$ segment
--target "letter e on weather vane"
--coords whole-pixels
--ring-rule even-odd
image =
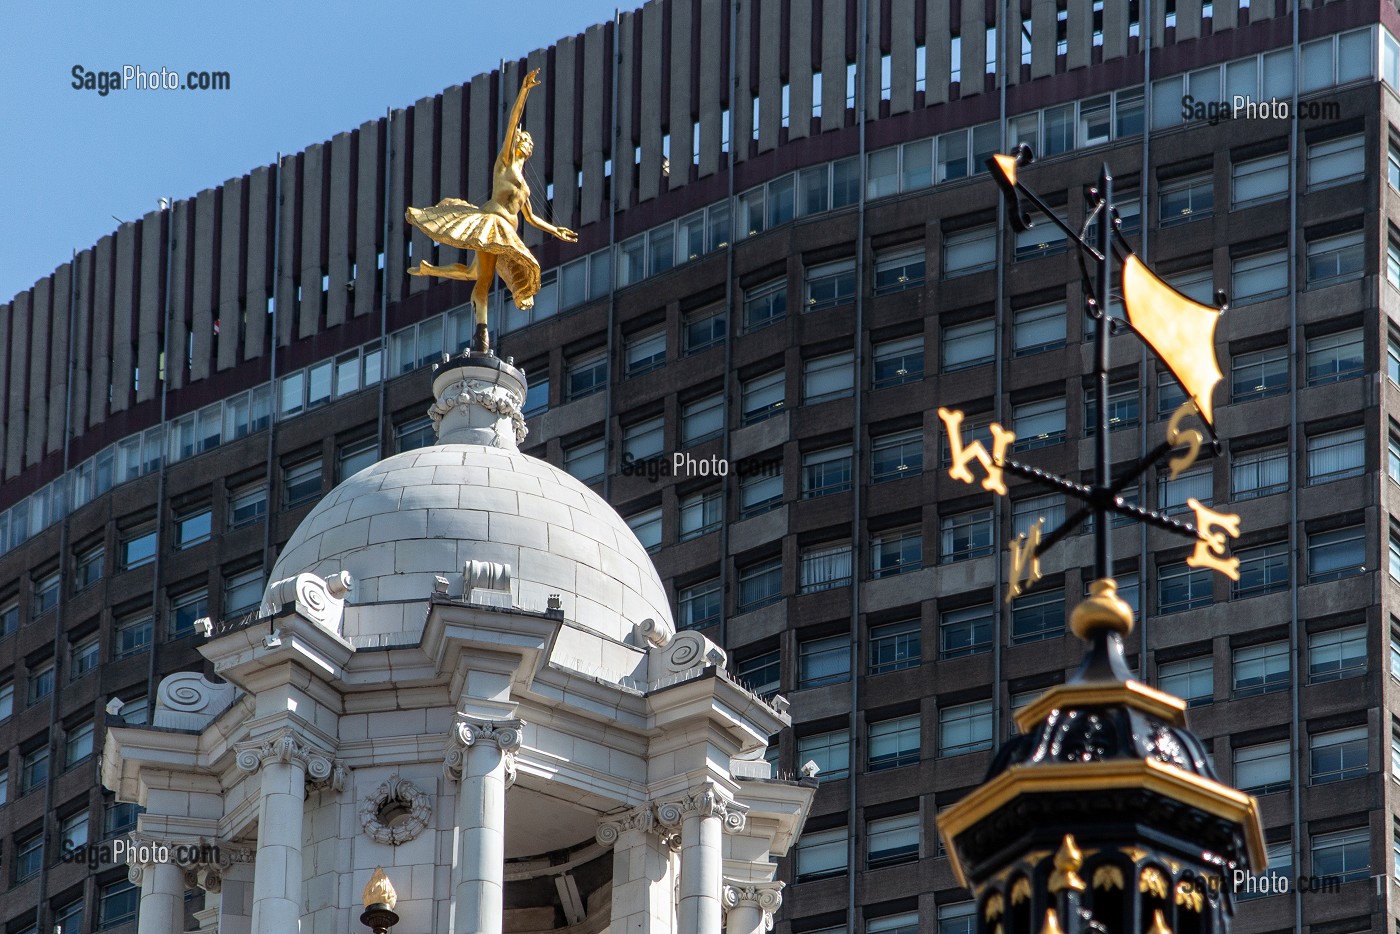
[[[1195,513],[1199,537],[1195,550],[1186,562],[1189,566],[1207,568],[1220,572],[1235,581],[1239,581],[1239,559],[1235,557],[1225,558],[1226,548],[1226,536],[1238,538],[1240,530],[1240,519],[1238,515],[1215,512],[1192,497],[1187,504]]]

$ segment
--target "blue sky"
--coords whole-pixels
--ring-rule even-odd
[[[640,4],[626,0],[530,0],[398,3],[247,0],[220,3],[4,0],[0,5],[0,218],[0,303],[9,299],[118,226],[156,207],[159,197],[184,198],[294,151],[495,67],[502,58],[516,58]],[[116,91],[106,95],[73,88],[75,64],[87,71],[122,71],[122,66],[230,72],[229,91]]]

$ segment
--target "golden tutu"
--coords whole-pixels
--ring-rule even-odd
[[[499,215],[484,211],[463,199],[447,198],[430,208],[408,208],[405,215],[408,222],[421,230],[436,242],[474,251],[489,253],[496,257],[496,271],[510,290],[515,304],[522,311],[533,307],[535,294],[540,290],[540,267],[512,223]]]

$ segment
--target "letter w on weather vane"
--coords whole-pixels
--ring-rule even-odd
[[[1128,501],[1122,494],[1154,465],[1163,465],[1171,481],[1193,464],[1206,440],[1199,429],[1183,426],[1189,418],[1198,421],[1210,437],[1212,448],[1219,453],[1211,396],[1222,377],[1214,349],[1215,328],[1227,305],[1224,292],[1216,291],[1216,308],[1201,304],[1173,289],[1146,267],[1123,237],[1112,197],[1112,178],[1105,164],[1097,187],[1090,189],[1083,228],[1075,230],[1018,178],[1019,171],[1034,161],[1029,147],[1021,145],[1010,155],[996,154],[985,163],[1006,198],[1012,225],[1020,232],[1034,227],[1033,211],[1061,230],[1076,247],[1087,316],[1093,325],[1096,345],[1093,388],[1097,428],[1094,482],[1082,483],[1039,469],[1007,456],[1014,449],[1015,433],[993,422],[989,437],[981,440],[963,434],[964,412],[940,406],[938,413],[949,438],[949,477],[1006,497],[1006,472],[1065,494],[1083,504],[1058,527],[1045,532],[1043,516],[1009,545],[1010,569],[1006,600],[1011,601],[1041,578],[1040,557],[1092,517],[1095,536],[1095,577],[1110,577],[1108,517],[1114,514],[1196,540],[1196,548],[1186,561],[1189,566],[1214,570],[1238,581],[1239,560],[1227,555],[1227,538],[1239,537],[1240,517],[1214,511],[1194,498],[1187,500],[1194,524]],[[1187,397],[1168,421],[1164,437],[1147,455],[1115,476],[1110,472],[1108,440],[1108,337],[1123,330],[1135,333]],[[1112,264],[1118,263],[1125,316],[1113,315]],[[1090,229],[1097,223],[1097,244],[1089,243]]]

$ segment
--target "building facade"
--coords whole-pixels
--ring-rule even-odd
[[[7,930],[126,930],[137,902],[124,868],[62,860],[63,847],[132,830],[136,813],[97,789],[94,759],[109,725],[144,721],[164,675],[201,668],[193,621],[255,609],[277,554],[322,494],[380,457],[431,443],[424,367],[470,338],[466,286],[406,277],[413,262],[455,260],[402,222],[404,207],[485,192],[504,104],[526,68],[542,67],[545,87],[527,112],[540,213],[580,232],[577,246],[528,239],[547,272],[531,313],[496,302],[497,347],[530,377],[527,450],[587,482],[622,514],[655,561],[680,629],[694,628],[725,648],[740,679],[791,699],[796,720],[770,746],[780,775],[814,759],[825,776],[783,879],[779,932],[965,931],[970,910],[933,833],[937,812],[978,784],[1015,711],[1077,664],[1063,621],[1085,590],[1089,535],[1051,553],[1036,589],[1007,606],[1000,552],[1014,532],[1065,504],[1023,486],[1005,504],[946,477],[938,405],[964,409],[972,436],[994,420],[1016,430],[1019,457],[1065,474],[1087,468],[1082,297],[1075,260],[1043,227],[1015,235],[979,165],[988,154],[1027,141],[1038,155],[1025,177],[1073,219],[1103,161],[1113,170],[1125,232],[1143,258],[1198,300],[1221,288],[1232,303],[1216,334],[1226,384],[1216,395],[1223,448],[1183,477],[1143,476],[1136,497],[1172,509],[1193,497],[1242,514],[1237,586],[1185,566],[1181,542],[1133,527],[1115,532],[1116,578],[1139,612],[1129,659],[1146,681],[1191,701],[1188,719],[1226,782],[1259,794],[1271,862],[1282,875],[1323,881],[1240,901],[1237,931],[1390,931],[1395,923],[1397,638],[1392,635],[1400,541],[1389,519],[1400,473],[1400,333],[1391,337],[1400,274],[1397,16],[1391,3],[1169,2],[885,0],[657,3],[126,225],[0,308],[4,483],[0,498],[0,744],[8,749],[0,824]],[[1129,462],[1158,442],[1179,399],[1130,337],[1113,347],[1114,463]],[[1291,107],[1219,119],[1233,97]]]

